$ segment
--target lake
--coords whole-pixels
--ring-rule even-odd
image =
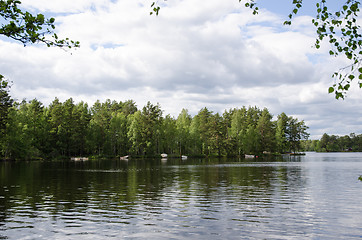
[[[362,173],[362,153],[308,153],[304,156],[288,156],[276,159],[255,159],[251,160],[239,159],[169,159],[165,161],[158,159],[134,160],[93,160],[82,162],[63,161],[49,162],[0,162],[0,239],[176,239],[358,239],[362,238],[362,181],[357,180]]]

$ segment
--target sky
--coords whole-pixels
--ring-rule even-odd
[[[309,128],[310,139],[319,139],[323,133],[341,135],[362,133],[362,89],[358,88],[357,82],[353,84],[345,100],[336,100],[333,94],[328,94],[328,89],[334,82],[331,76],[336,71],[347,64],[344,59],[329,56],[327,44],[318,49],[314,48],[315,32],[311,20],[315,12],[314,5],[307,1],[305,8],[293,21],[291,26],[282,26],[292,8],[289,0],[259,0],[259,14],[255,16],[237,0],[175,0],[159,1],[162,6],[159,16],[149,16],[151,1],[145,0],[22,0],[22,8],[34,13],[42,12],[48,17],[56,17],[56,32],[60,38],[68,37],[81,43],[81,48],[66,51],[58,48],[48,48],[40,44],[26,46],[2,37],[0,39],[0,73],[13,82],[10,94],[16,101],[37,99],[47,106],[56,97],[63,101],[72,98],[76,102],[85,101],[91,106],[97,100],[103,101],[107,99],[119,101],[134,100],[140,109],[149,101],[154,104],[159,103],[164,113],[177,117],[184,107],[193,116],[202,108],[206,107],[213,112],[223,113],[227,109],[254,106],[268,109],[274,117],[283,112],[304,121]]]

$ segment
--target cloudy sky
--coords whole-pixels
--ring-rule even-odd
[[[178,115],[184,107],[194,116],[203,107],[221,113],[230,108],[248,106],[267,107],[274,116],[282,112],[304,120],[310,128],[311,139],[318,139],[323,133],[344,135],[353,132],[362,134],[362,92],[355,82],[345,100],[335,100],[334,95],[328,93],[328,87],[334,83],[331,74],[346,64],[343,59],[333,58],[328,55],[328,45],[318,50],[314,48],[315,30],[310,22],[314,13],[314,4],[306,3],[305,8],[289,27],[281,25],[291,10],[290,0],[259,0],[260,13],[255,16],[237,0],[177,0],[159,1],[164,5],[158,17],[149,15],[151,0],[22,0],[23,7],[32,12],[42,12],[56,18],[56,31],[61,38],[68,37],[81,42],[81,48],[69,51],[37,45],[26,46],[0,37],[0,73],[13,82],[11,96],[18,100],[35,98],[47,105],[56,97],[63,101],[71,97],[77,102],[84,101],[91,105],[98,99],[103,102],[107,99],[122,101],[133,99],[141,109],[148,101],[160,104],[165,114]]]

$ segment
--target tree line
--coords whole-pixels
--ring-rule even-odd
[[[63,102],[56,98],[46,107],[36,99],[14,103],[8,102],[6,115],[4,107],[2,111],[2,116],[8,116],[2,120],[1,129],[0,152],[2,158],[13,159],[49,159],[61,157],[82,156],[95,156],[112,157],[128,155],[137,156],[156,156],[163,152],[177,156],[181,155],[198,156],[238,156],[246,154],[260,154],[264,152],[277,153],[300,151],[301,145],[301,140],[308,138],[307,127],[304,122],[283,113],[279,114],[275,121],[267,108],[261,109],[257,107],[245,107],[226,110],[223,114],[215,113],[204,107],[193,118],[186,109],[182,109],[177,118],[168,115],[164,116],[159,104],[153,104],[149,102],[139,110],[133,100],[121,102],[107,100],[103,102],[97,101],[90,107],[84,102],[75,103],[71,97]]]
[[[333,135],[329,135],[326,133],[324,133],[321,138],[320,140],[308,140],[302,141],[302,146],[306,151],[329,152],[344,152],[349,151],[358,152],[362,152],[362,134],[357,135],[354,133],[352,133],[348,135],[341,136]]]

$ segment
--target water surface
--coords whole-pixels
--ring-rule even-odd
[[[362,173],[362,153],[307,153],[306,156],[292,157],[288,156],[281,159],[258,159],[251,161],[235,159],[190,159],[186,160],[172,159],[165,161],[158,159],[119,161],[121,160],[102,160],[82,162],[0,162],[0,239],[145,239],[320,239],[362,239],[362,182],[357,179]]]

